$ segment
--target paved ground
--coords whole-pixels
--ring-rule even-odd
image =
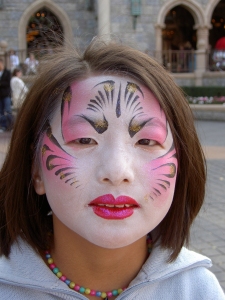
[[[191,242],[190,244],[191,248],[211,258],[213,262],[213,266],[211,270],[217,277],[225,291],[225,122],[196,121],[196,127],[207,158],[208,175],[206,192],[205,203],[201,210],[201,211],[194,224],[191,234]]]
[[[216,275],[223,289],[225,290],[225,122],[196,121],[196,127],[202,144],[207,158],[208,172],[207,189],[205,203],[200,213],[195,222],[191,232],[191,239],[190,248],[211,258],[213,262],[212,272]],[[7,146],[10,138],[10,133],[0,133],[0,166],[7,150]]]

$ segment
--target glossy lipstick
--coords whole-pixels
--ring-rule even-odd
[[[135,209],[140,207],[138,203],[132,198],[127,196],[120,196],[115,199],[113,195],[111,194],[106,194],[95,199],[89,203],[89,206],[91,206],[95,214],[105,219],[124,219],[131,216],[133,214],[134,210]]]

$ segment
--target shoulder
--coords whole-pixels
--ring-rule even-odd
[[[14,88],[12,87],[17,87],[21,85],[22,81],[21,79],[15,76],[16,77],[12,77],[10,83],[11,87]]]
[[[181,300],[188,299],[220,300],[225,299],[224,293],[215,275],[205,267],[198,266],[194,267],[183,271],[171,277],[165,285],[170,288],[174,296],[179,293],[181,295],[180,298],[175,298]]]
[[[11,72],[7,69],[4,69],[2,76],[6,76],[4,77],[8,76],[7,77],[11,76]]]
[[[224,293],[217,279],[213,273],[208,270],[212,265],[210,259],[202,255],[184,248],[183,248],[175,261],[168,263],[169,251],[158,247],[153,248],[152,253],[133,283],[142,283],[143,287],[141,291],[138,291],[149,296],[143,299],[166,299],[187,300],[192,299],[201,300],[220,300],[225,299]]]
[[[225,296],[223,291],[219,284],[219,283],[214,274],[213,274],[208,270],[204,267],[197,267],[192,269],[191,269],[174,274],[172,273],[161,277],[155,280],[144,281],[138,285],[132,287],[126,291],[128,296],[125,299],[141,299],[150,300],[154,299],[181,300],[225,300]],[[131,298],[129,296],[133,296]]]

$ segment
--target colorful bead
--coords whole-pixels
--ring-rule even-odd
[[[91,290],[90,294],[91,296],[95,296],[96,293],[95,290]]]
[[[80,293],[84,293],[85,292],[85,288],[84,287],[80,287],[79,291]]]
[[[90,294],[91,292],[92,291],[88,288],[85,289],[85,294]]]
[[[107,296],[110,297],[114,296],[113,295],[112,292],[107,292]]]
[[[66,276],[62,275],[60,278],[60,280],[64,281],[65,283],[66,278],[67,280]]]
[[[59,272],[59,269],[56,267],[52,270],[54,274],[55,274]]]
[[[107,297],[107,294],[104,292],[101,293],[101,298],[103,298],[103,299]]]
[[[52,271],[55,267],[56,269],[56,265],[52,263],[52,264],[49,265],[50,269],[52,269]]]
[[[52,271],[57,277],[68,285],[68,287],[82,294],[84,294],[84,293],[88,295],[100,297],[103,299],[113,297],[111,296],[116,296],[122,293],[126,288],[120,288],[116,290],[117,289],[108,292],[104,292],[92,290],[88,288],[82,287],[69,280],[65,275],[63,275],[61,271],[56,267],[49,251],[45,251],[45,256],[49,265],[49,267]],[[152,239],[148,236],[147,241],[148,252],[151,253],[152,249],[152,245],[153,243]]]
[[[69,286],[72,290],[75,286],[75,283],[74,282],[70,282]]]
[[[57,272],[56,275],[59,279],[62,275],[62,274],[59,270],[58,274]]]
[[[51,258],[52,257],[48,258],[48,264],[52,264],[53,263],[53,259]]]
[[[118,291],[117,290],[113,290],[112,292],[113,296],[117,296],[118,295]]]

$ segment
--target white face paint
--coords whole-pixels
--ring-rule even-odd
[[[177,161],[171,132],[164,113],[155,97],[147,88],[131,79],[117,76],[94,76],[75,83],[66,89],[62,98],[62,110],[59,106],[42,141],[41,162],[41,170],[46,194],[53,212],[64,225],[90,242],[102,247],[111,248],[117,248],[131,244],[151,231],[160,223],[167,213],[172,203],[176,178]]]

